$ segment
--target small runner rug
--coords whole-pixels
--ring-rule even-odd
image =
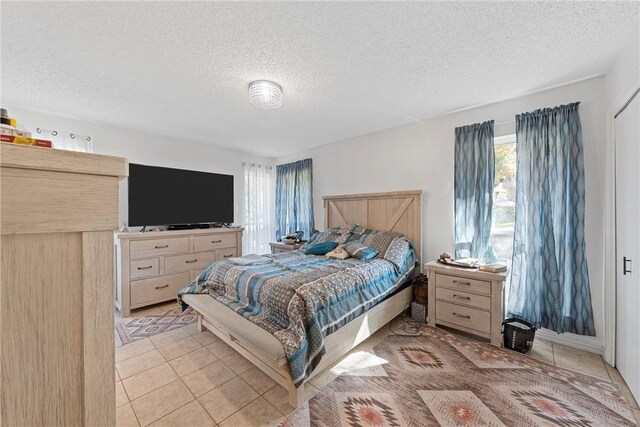
[[[281,421],[280,427],[305,426],[447,426],[635,426],[634,417],[624,396],[616,385],[596,378],[552,366],[533,358],[431,327],[426,326],[421,329],[422,335],[413,337],[389,335],[370,352],[358,353],[359,362],[352,369],[343,373],[306,404]]]
[[[116,325],[115,329],[123,345],[133,341],[175,329],[196,322],[197,318],[192,308],[190,307],[183,312],[178,308],[164,312],[160,314],[154,314],[143,317],[133,319],[123,323]]]

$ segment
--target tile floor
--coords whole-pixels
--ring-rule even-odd
[[[294,409],[288,403],[288,394],[285,390],[210,332],[199,332],[194,324],[179,329],[136,341],[123,346],[116,335],[116,426],[235,426],[272,426]],[[537,339],[530,356],[558,366],[591,375],[620,385],[628,400],[640,425],[640,410],[618,371],[605,363],[598,355]],[[306,397],[310,398],[344,371],[350,368],[350,355],[369,351],[390,333],[390,326],[386,325],[335,365],[312,378],[305,388]],[[177,304],[167,303],[136,311],[131,315],[139,317],[172,309]],[[119,316],[116,311],[116,322],[127,321]]]

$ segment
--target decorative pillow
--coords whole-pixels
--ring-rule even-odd
[[[404,271],[413,266],[415,259],[413,246],[405,237],[400,237],[392,240],[385,253],[380,256],[393,263],[399,272]]]
[[[323,242],[315,244],[307,248],[305,252],[306,255],[325,255],[334,249],[338,246],[338,242],[330,242],[326,241],[328,242]]]
[[[343,260],[349,258],[351,255],[345,250],[343,245],[340,245],[330,252],[326,254],[326,256],[332,258],[341,259]]]
[[[361,243],[368,247],[377,250],[381,257],[385,257],[384,255],[387,251],[393,240],[397,238],[405,238],[402,234],[395,232],[382,231],[369,229],[356,229],[355,233],[351,235],[349,242],[353,242],[356,241]]]
[[[339,245],[344,243],[350,239],[352,231],[357,225],[349,225],[345,226],[334,227],[321,232],[316,232],[309,240],[301,249],[306,249],[316,244],[324,242],[335,242]]]
[[[378,251],[375,250],[366,246],[360,242],[354,241],[356,242],[351,242],[344,245],[345,250],[354,258],[366,260],[374,258],[378,255]]]

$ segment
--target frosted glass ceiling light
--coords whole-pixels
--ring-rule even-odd
[[[249,83],[249,99],[251,104],[258,108],[266,110],[278,109],[282,104],[282,90],[281,86],[273,82],[265,80],[260,80]]]

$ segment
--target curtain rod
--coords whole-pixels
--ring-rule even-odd
[[[505,121],[494,123],[494,126],[502,125],[504,124],[515,123],[515,119],[511,120]]]

